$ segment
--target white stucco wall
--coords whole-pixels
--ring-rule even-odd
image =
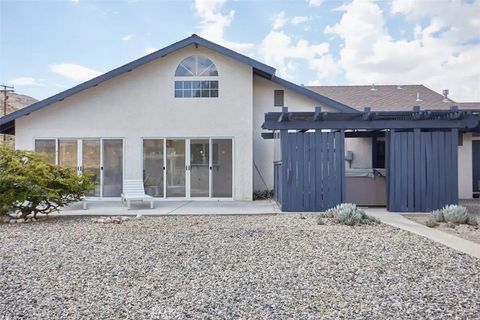
[[[39,111],[16,120],[16,148],[21,149],[34,150],[34,138],[95,138],[124,138],[124,178],[129,179],[142,179],[142,138],[162,138],[175,137],[179,138],[210,137],[230,137],[234,139],[234,200],[252,200],[252,156],[252,131],[253,105],[252,68],[242,63],[201,47],[196,48],[192,45],[89,89]],[[219,98],[174,98],[174,72],[181,60],[193,54],[205,55],[215,63],[219,72]]]
[[[254,190],[258,190],[273,189],[273,165],[274,157],[273,140],[266,140],[261,137],[261,126],[264,120],[264,114],[267,112],[280,112],[282,107],[274,107],[274,90],[284,90],[284,105],[288,107],[290,111],[307,111],[312,112],[316,106],[321,106],[323,111],[332,112],[337,110],[327,107],[312,99],[288,89],[260,76],[254,75],[253,80],[253,149],[254,161],[256,165],[254,169]]]
[[[472,173],[473,169],[472,162],[472,133],[465,133],[463,136],[463,145],[458,147],[458,177],[459,199],[471,199],[473,195],[473,177]]]
[[[372,138],[360,137],[362,138],[345,138],[345,151],[353,151],[353,161],[350,162],[346,161],[346,168],[350,167],[353,168],[372,168]]]

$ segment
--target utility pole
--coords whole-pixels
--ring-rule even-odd
[[[8,93],[11,92],[13,93],[14,91],[14,87],[3,84],[1,84],[0,87],[4,88],[3,89],[4,100],[3,107],[3,116],[6,116],[7,114],[7,105]],[[6,134],[3,134],[3,144],[6,145]]]

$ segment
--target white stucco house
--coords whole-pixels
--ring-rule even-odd
[[[187,38],[65,91],[0,118],[1,132],[16,134],[16,149],[34,150],[47,153],[52,163],[94,173],[98,185],[91,198],[110,199],[120,197],[123,179],[143,179],[146,192],[159,200],[184,199],[252,200],[254,190],[273,189],[274,141],[261,138],[265,112],[277,111],[287,105],[290,111],[312,111],[316,106],[327,112],[357,112],[356,106],[329,97],[317,89],[294,84],[276,76],[274,68],[197,36],[193,35]],[[464,135],[462,144],[459,148],[459,198],[471,198],[473,193],[472,142],[480,139],[469,133]],[[360,139],[346,143],[346,150],[352,151],[355,156],[347,164],[353,168],[372,168],[372,141]]]

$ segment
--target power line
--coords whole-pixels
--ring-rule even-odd
[[[3,103],[3,116],[6,116],[7,114],[7,106],[8,94],[9,92],[12,93],[14,92],[14,87],[3,84],[1,84],[0,87],[4,88],[3,89],[4,100]],[[6,142],[6,134],[3,134],[3,143],[5,146]]]

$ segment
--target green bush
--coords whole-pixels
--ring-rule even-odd
[[[430,213],[429,221],[430,219],[431,221],[439,223],[439,222],[443,222],[445,221],[443,213],[443,210],[435,210]]]
[[[319,219],[328,218],[332,219],[336,223],[351,226],[365,224],[369,225],[381,223],[378,219],[367,215],[364,211],[360,209],[354,204],[347,203],[343,203],[338,205],[335,207],[328,210],[324,213],[320,215]]]
[[[26,219],[31,213],[35,218],[38,213],[48,214],[70,204],[81,200],[93,189],[95,185],[88,174],[79,176],[74,169],[59,167],[46,162],[43,156],[33,152],[16,150],[8,147],[0,147],[0,214]]]

